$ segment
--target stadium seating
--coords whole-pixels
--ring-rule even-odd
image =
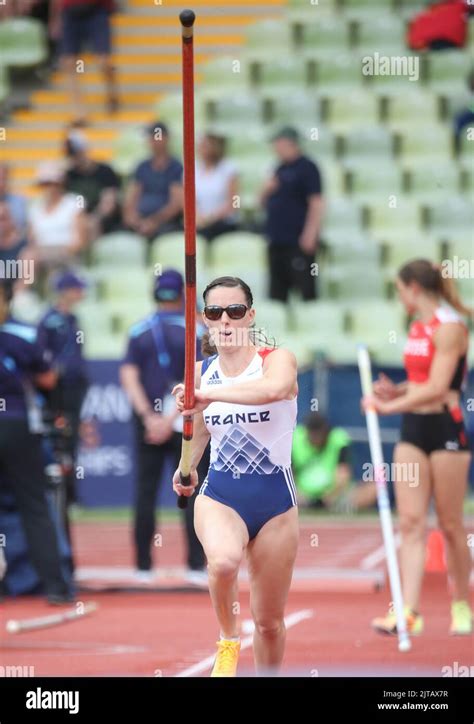
[[[146,252],[146,241],[140,236],[130,232],[117,232],[115,233],[106,235],[97,240],[92,247],[92,256],[93,264],[97,266],[107,265],[107,267],[141,267],[145,264]]]
[[[0,62],[11,67],[31,67],[43,63],[47,58],[47,47],[44,27],[40,21],[30,18],[21,18],[9,18],[0,22]]]

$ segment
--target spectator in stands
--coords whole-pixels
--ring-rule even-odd
[[[352,474],[350,462],[350,439],[347,433],[341,428],[336,427],[332,428],[324,417],[316,412],[309,415],[304,424],[296,427],[293,440],[292,463],[300,503],[309,507],[328,508],[348,512],[373,505],[376,499],[375,483],[370,482],[351,487]]]
[[[456,153],[459,153],[461,149],[461,143],[463,130],[470,124],[474,124],[474,70],[472,70],[468,77],[469,98],[467,99],[465,107],[460,109],[455,115],[454,120],[454,142]]]
[[[77,61],[81,60],[79,56],[85,45],[91,48],[96,54],[98,63],[104,76],[106,92],[106,106],[109,113],[117,112],[119,104],[115,73],[111,57],[111,23],[110,16],[114,9],[114,0],[52,0],[52,6],[50,16],[50,34],[53,39],[60,39],[61,54],[63,58],[63,65],[69,79],[72,103],[77,122],[86,123],[86,117],[80,85],[80,81],[83,76],[78,70]]]
[[[157,489],[162,477],[166,459],[171,457],[175,470],[178,465],[181,455],[182,421],[171,394],[174,383],[184,378],[184,284],[182,276],[177,270],[169,269],[156,278],[154,286],[154,298],[157,305],[156,312],[132,327],[126,355],[121,368],[121,382],[130,399],[133,408],[138,464],[137,473],[134,532],[136,551],[137,579],[145,582],[152,581],[152,542],[155,529],[155,510]],[[188,556],[188,579],[197,582],[204,576],[205,559],[203,550],[194,530],[194,503],[196,495],[189,499],[185,515]],[[209,463],[209,451],[207,450],[198,469],[200,480],[204,480]],[[197,357],[202,359],[197,338]]]
[[[238,194],[238,176],[235,164],[225,157],[226,141],[224,137],[211,133],[207,133],[201,138],[198,148],[198,160],[196,166],[196,199],[197,213],[196,222],[198,232],[210,241],[221,234],[238,229],[235,201]]]
[[[181,163],[169,154],[169,133],[166,125],[158,121],[150,125],[146,130],[150,145],[151,157],[140,163],[136,169],[127,191],[124,207],[124,221],[126,226],[144,236],[150,241],[160,234],[178,230],[182,228],[181,222],[183,203],[182,178],[183,168]]]
[[[40,165],[37,175],[37,182],[41,189],[42,193],[39,199],[35,201],[30,210],[29,217],[29,245],[25,251],[25,255],[34,259],[39,265],[48,267],[71,263],[87,246],[87,227],[84,213],[76,196],[65,192],[64,184],[65,180],[65,172],[62,165],[54,161],[49,161]]]
[[[280,162],[273,175],[263,187],[260,200],[266,211],[266,233],[269,243],[270,298],[286,302],[291,289],[300,290],[304,301],[316,299],[316,276],[314,263],[318,245],[323,209],[322,184],[319,170],[316,164],[302,153],[298,131],[291,127],[285,127],[272,138],[274,150]]]
[[[42,347],[47,351],[57,372],[57,380],[55,386],[45,395],[47,408],[51,419],[63,418],[66,422],[68,434],[64,436],[62,451],[69,454],[71,461],[70,467],[65,477],[65,510],[62,511],[66,530],[69,531],[67,507],[77,502],[75,463],[79,441],[80,413],[88,385],[86,363],[83,354],[83,340],[79,334],[80,328],[74,310],[84,297],[87,284],[78,274],[71,270],[58,273],[52,281],[52,290],[55,298],[53,303],[43,316],[38,326],[38,339]]]
[[[27,243],[24,237],[23,239],[14,223],[9,205],[5,201],[0,201],[0,261],[4,262],[11,260],[16,260]]]
[[[12,220],[17,232],[22,239],[26,238],[27,226],[27,204],[26,200],[23,196],[16,194],[10,192],[10,169],[8,163],[0,163],[0,202],[4,202],[8,205]]]
[[[43,585],[45,594],[51,604],[62,604],[74,598],[62,571],[55,528],[51,518],[46,496],[46,484],[38,423],[38,410],[34,413],[34,387],[48,389],[55,384],[56,376],[44,350],[39,343],[35,329],[12,318],[10,314],[12,287],[8,280],[0,279],[0,398],[3,403],[0,409],[0,467],[2,471],[2,482],[14,498],[22,520],[31,558]]]
[[[119,194],[120,190],[120,179],[110,166],[93,160],[89,155],[87,137],[79,130],[73,129],[68,132],[65,143],[65,152],[70,164],[66,174],[65,185],[66,191],[73,193],[77,196],[82,196],[84,200],[89,242],[93,241],[103,234],[115,231],[121,227],[121,214]]]

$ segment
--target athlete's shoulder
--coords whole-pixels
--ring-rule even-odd
[[[274,360],[285,361],[289,363],[296,364],[296,358],[294,353],[287,349],[278,347],[271,348],[259,348],[258,353],[262,359],[263,363],[268,359]]]
[[[152,323],[152,315],[150,315],[145,318],[137,322],[130,327],[129,334],[130,337],[134,338],[138,337],[144,333],[151,329]]]
[[[465,321],[461,315],[457,311],[451,307],[445,306],[443,305],[438,308],[435,313],[435,318],[439,324],[452,323],[465,324]]]
[[[207,357],[197,364],[201,364],[200,373],[201,373],[201,377],[206,374],[206,373],[212,365],[217,359],[218,356],[217,353]]]

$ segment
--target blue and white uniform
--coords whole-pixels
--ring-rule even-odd
[[[293,399],[258,405],[213,402],[203,412],[204,422],[211,436],[211,450],[209,471],[199,494],[208,496],[234,509],[246,523],[250,539],[254,538],[266,522],[297,504],[295,487],[291,467],[292,438],[297,416],[297,396]],[[226,377],[222,371],[218,354],[203,360],[201,372],[201,389],[217,385],[228,386],[262,378],[264,357],[273,350],[262,349],[257,351],[247,368],[237,377]]]

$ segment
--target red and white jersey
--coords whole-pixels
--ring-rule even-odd
[[[204,421],[211,436],[210,464],[213,469],[235,473],[270,474],[290,467],[291,463],[292,440],[297,416],[297,398],[285,400],[256,405],[213,402],[203,412]],[[245,370],[237,377],[226,377],[222,371],[218,354],[203,361],[201,376],[201,388],[219,385],[228,386],[262,378],[264,358],[273,350],[267,349],[259,349]]]
[[[428,323],[417,320],[411,324],[404,352],[404,363],[408,380],[415,383],[422,383],[428,380],[432,363],[436,349],[433,340],[433,336],[437,328],[444,323],[460,323],[468,334],[467,326],[461,316],[453,309],[444,306],[437,309],[432,319]],[[460,390],[467,374],[466,356],[464,353],[460,358],[451,382],[450,389]]]

